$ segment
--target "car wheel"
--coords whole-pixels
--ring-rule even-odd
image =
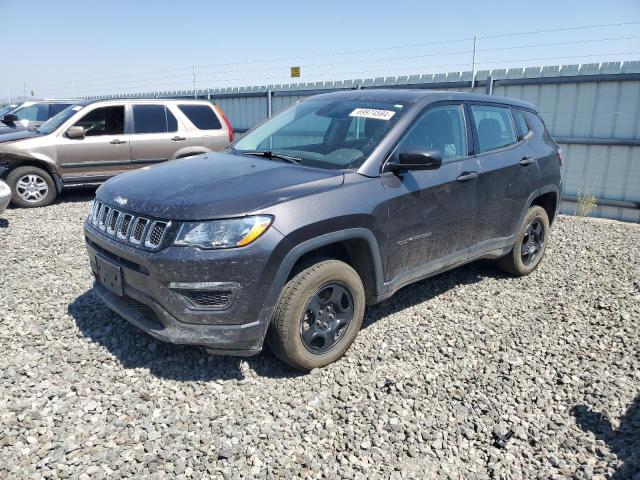
[[[10,187],[12,192],[12,203],[16,206],[26,208],[32,208],[46,206],[52,203],[57,196],[56,186],[50,174],[44,170],[37,167],[27,166],[16,168],[9,173],[7,177],[7,183]]]
[[[314,368],[326,366],[340,358],[351,345],[361,327],[365,308],[365,294],[362,282],[356,271],[346,263],[335,260],[324,260],[309,266],[292,277],[286,284],[275,307],[267,337],[267,341],[273,353],[286,363],[297,369],[307,371]]]
[[[546,212],[541,206],[533,206],[528,211],[518,232],[514,246],[511,252],[497,261],[499,267],[506,272],[516,276],[524,276],[529,274],[535,270],[540,263],[545,252],[548,241],[549,229],[549,220]]]

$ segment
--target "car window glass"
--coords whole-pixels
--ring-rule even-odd
[[[184,104],[177,106],[199,130],[216,130],[222,128],[221,124],[216,115],[213,109],[210,105],[190,105]]]
[[[461,105],[445,105],[432,108],[422,116],[401,142],[397,151],[408,150],[436,150],[440,152],[444,161],[467,156],[466,130],[463,110]]]
[[[315,145],[323,142],[332,119],[328,117],[318,115],[314,112],[294,120],[262,143],[258,148],[277,148],[296,147],[308,145]]]
[[[173,132],[177,130],[177,121],[171,112],[163,105],[133,105],[134,133],[162,133]]]
[[[509,145],[516,142],[516,138],[514,128],[511,119],[509,108],[480,105],[471,105],[472,114],[478,135],[479,149],[480,153]]]
[[[525,119],[522,111],[518,110],[512,110],[513,115],[516,125],[518,131],[518,135],[520,139],[525,137],[529,131],[529,128]]]
[[[73,126],[81,126],[85,128],[86,136],[115,135],[123,134],[124,130],[124,106],[109,106],[95,109],[88,113],[77,122]]]
[[[34,104],[16,110],[13,114],[17,116],[19,120],[36,121],[46,121],[48,118],[48,104]]]
[[[70,106],[71,104],[58,103],[54,103],[50,105],[50,117],[52,117],[56,115],[64,110]]]

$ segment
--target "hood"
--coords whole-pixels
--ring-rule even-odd
[[[245,215],[262,207],[312,193],[341,186],[345,176],[339,171],[318,169],[255,157],[220,153],[210,154],[177,160],[119,175],[103,184],[97,191],[97,197],[107,203],[131,212],[171,220],[202,220]]]
[[[37,131],[31,130],[21,127],[4,129],[0,126],[0,144],[8,142],[30,138],[35,137],[40,135]]]

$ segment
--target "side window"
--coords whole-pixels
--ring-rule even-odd
[[[124,131],[124,106],[111,106],[98,108],[88,113],[77,122],[74,126],[81,126],[85,128],[86,136],[115,135],[121,135]]]
[[[212,107],[208,105],[193,105],[184,104],[177,106],[197,128],[201,130],[215,130],[223,128]]]
[[[518,139],[522,139],[528,134],[529,128],[522,111],[513,109],[512,112],[514,118],[518,133]]]
[[[479,149],[479,153],[503,147],[517,142],[509,108],[480,105],[471,105],[472,114],[478,135]]]
[[[163,105],[133,105],[133,112],[134,133],[164,133],[177,131],[177,122],[173,114]]]
[[[48,104],[34,104],[29,106],[19,109],[14,112],[13,113],[17,116],[19,120],[34,121],[45,121],[49,118],[48,115]]]
[[[49,116],[50,118],[56,115],[67,108],[73,104],[54,103],[50,105],[50,109]]]
[[[432,108],[423,115],[412,128],[409,133],[401,142],[398,150],[417,148],[432,150],[438,150],[442,155],[443,161],[459,158],[467,155],[467,148],[465,122],[462,105],[445,105]]]

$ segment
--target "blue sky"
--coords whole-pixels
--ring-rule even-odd
[[[3,66],[0,81],[0,99],[33,90],[36,96],[58,97],[89,94],[186,89],[193,87],[193,64],[198,88],[289,83],[289,66],[302,66],[301,82],[470,70],[474,35],[478,35],[477,55],[478,69],[632,60],[640,60],[640,24],[489,38],[485,36],[578,26],[640,21],[640,0],[581,1],[539,0],[535,2],[509,1],[355,1],[247,1],[223,2],[183,0],[179,2],[32,0],[28,1],[0,0],[3,46]]]

